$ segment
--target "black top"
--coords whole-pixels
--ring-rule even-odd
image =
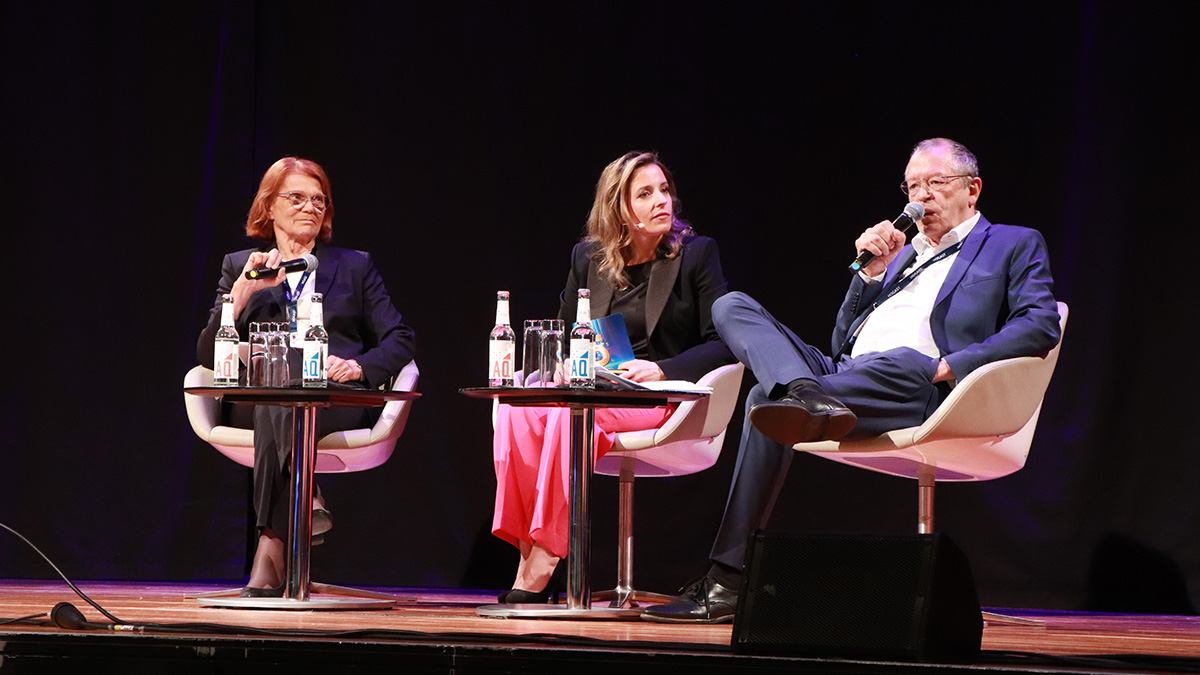
[[[631,285],[625,289],[614,290],[609,314],[622,314],[634,356],[639,359],[649,359],[649,339],[646,329],[646,301],[650,272],[653,265],[653,261],[625,267],[625,271]]]
[[[695,381],[712,370],[735,360],[713,325],[711,311],[713,301],[727,292],[728,286],[722,272],[716,241],[706,237],[690,236],[685,238],[680,254],[674,258],[659,259],[651,261],[644,304],[644,321],[647,333],[646,358],[657,363],[668,379]],[[567,322],[575,321],[578,288],[587,287],[591,292],[590,304],[593,316],[600,317],[613,313],[615,288],[599,273],[599,263],[594,256],[596,244],[582,241],[574,247],[566,286],[560,298],[559,318]]]

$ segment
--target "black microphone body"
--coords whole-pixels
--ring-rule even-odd
[[[892,222],[892,226],[906,234],[924,217],[924,206],[918,202],[911,202],[906,205],[901,215]],[[868,265],[877,257],[874,253],[864,250],[858,256],[848,269],[852,272],[859,272]]]
[[[286,273],[299,272],[310,270],[316,270],[318,266],[318,261],[316,257],[311,254],[307,254],[301,258],[282,262],[278,268],[262,267],[258,267],[245,271],[245,277],[250,280],[254,280],[275,277],[279,269],[284,269]]]
[[[133,631],[142,632],[145,628],[137,625],[114,623],[103,623],[87,621],[82,612],[72,604],[67,602],[58,602],[50,613],[51,619],[58,627],[71,630],[88,629],[95,629],[119,631]]]

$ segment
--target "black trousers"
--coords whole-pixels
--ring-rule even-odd
[[[287,542],[289,531],[289,502],[292,491],[291,482],[293,416],[291,407],[273,406],[230,406],[227,418],[231,426],[254,429],[255,455],[253,474],[254,489],[253,498],[256,514],[256,526],[260,532],[269,527],[278,536]],[[322,408],[317,411],[317,440],[327,434],[342,430],[371,427],[379,417],[380,408]],[[314,495],[319,494],[319,489],[314,484]]]

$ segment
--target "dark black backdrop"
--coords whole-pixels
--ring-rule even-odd
[[[964,4],[880,2],[304,3],[268,1],[55,4],[0,0],[0,210],[5,241],[3,332],[6,373],[0,406],[0,519],[39,543],[67,573],[81,579],[242,579],[247,559],[249,473],[194,439],[179,392],[226,252],[247,245],[240,227],[261,173],[279,156],[297,154],[319,160],[331,174],[337,206],[335,243],[372,251],[400,310],[418,331],[422,397],[390,463],[373,471],[323,480],[338,528],[315,554],[315,577],[337,583],[502,588],[510,582],[516,554],[488,534],[493,490],[488,407],[455,392],[482,381],[495,289],[511,290],[515,319],[551,316],[601,168],[627,149],[656,149],[676,174],[687,219],[720,242],[730,287],[754,294],[807,339],[826,345],[858,231],[901,210],[898,189],[910,145],[927,136],[949,135],[977,151],[985,183],[980,207],[991,220],[1038,227],[1049,241],[1059,296],[1073,312],[1027,468],[1001,481],[939,487],[939,523],[971,556],[985,605],[1185,612],[1200,598],[1200,459],[1190,433],[1195,397],[1194,284],[1197,86],[1193,31],[1171,4],[1109,2]],[[702,475],[638,483],[638,585],[669,590],[701,570],[725,498],[740,421],[718,466]],[[772,526],[804,530],[909,532],[915,527],[915,485],[798,456]],[[596,585],[612,579],[616,483],[597,479]],[[52,572],[12,537],[0,533],[0,577],[47,578]]]

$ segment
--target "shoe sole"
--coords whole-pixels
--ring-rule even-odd
[[[311,533],[314,537],[325,534],[331,530],[333,525],[331,513],[324,509],[314,508],[312,513],[311,528]]]
[[[674,623],[707,624],[730,623],[734,620],[733,614],[716,618],[685,618],[665,617],[648,614],[644,612],[640,616],[641,619],[653,622],[662,623]]]
[[[836,441],[847,435],[855,427],[857,420],[856,414],[848,410],[836,411],[814,414],[793,405],[766,403],[752,407],[749,416],[752,425],[770,439],[785,445],[823,441]]]

